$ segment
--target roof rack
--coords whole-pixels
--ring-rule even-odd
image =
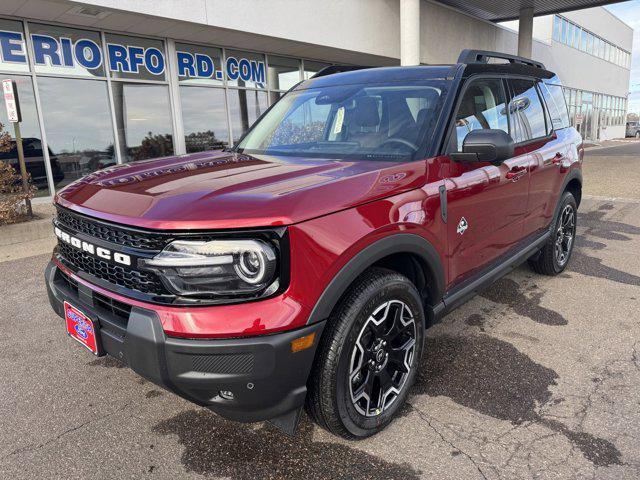
[[[334,74],[339,73],[352,71],[370,68],[374,67],[364,66],[342,65],[332,65],[322,69],[310,78],[316,78]]]
[[[466,49],[459,54],[458,63],[465,64],[485,64],[489,63],[489,59],[492,58],[506,60],[512,64],[520,64],[542,69],[546,69],[543,63],[528,58],[497,52],[480,50]]]

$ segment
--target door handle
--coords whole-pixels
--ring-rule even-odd
[[[527,171],[526,167],[519,166],[521,167],[515,167],[506,173],[506,178],[509,180],[516,181],[518,180],[527,173]]]

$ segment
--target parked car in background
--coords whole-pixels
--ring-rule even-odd
[[[640,121],[630,121],[626,123],[626,137],[631,137],[640,138]]]
[[[537,273],[556,276],[566,268],[575,243],[577,212],[582,193],[582,138],[570,125],[560,80],[536,61],[492,52],[464,51],[456,65],[376,68],[330,67],[292,88],[258,120],[234,148],[121,165],[94,173],[60,191],[55,200],[57,215],[54,225],[58,243],[45,274],[51,306],[65,321],[67,333],[96,355],[112,355],[149,380],[226,418],[247,422],[267,420],[292,433],[305,403],[312,418],[329,431],[347,438],[362,438],[383,430],[400,410],[417,375],[424,348],[425,330],[486,286],[527,260]]]
[[[41,139],[28,137],[23,139],[23,149],[27,173],[31,176],[31,180],[34,185],[40,189],[47,188],[47,180],[45,164],[45,159],[43,155]],[[17,148],[15,140],[11,140],[9,149],[0,152],[0,161],[8,162],[18,174],[20,171]],[[55,184],[63,180],[65,176],[60,167],[57,157],[49,149],[49,156],[51,164],[52,176]]]

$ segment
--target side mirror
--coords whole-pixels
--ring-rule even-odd
[[[461,153],[453,153],[450,155],[453,160],[463,163],[486,162],[492,163],[497,165],[514,156],[514,142],[511,136],[502,130],[496,129],[481,129],[471,131],[464,140]]]

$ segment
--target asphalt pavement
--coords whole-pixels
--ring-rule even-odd
[[[42,273],[49,255],[41,254],[0,263],[0,478],[216,478],[489,479],[550,478],[640,479],[640,196],[614,176],[605,156],[589,154],[585,162],[585,197],[580,209],[577,249],[566,272],[553,278],[536,275],[523,265],[429,330],[421,373],[402,415],[380,434],[364,441],[350,442],[335,438],[303,417],[297,436],[290,438],[266,424],[243,425],[227,421],[149,383],[108,357],[97,359],[66,336],[62,322],[48,306]],[[593,195],[603,181],[627,195]],[[629,162],[640,162],[639,142],[633,155],[627,155]],[[628,167],[640,172],[640,163],[629,163]]]

